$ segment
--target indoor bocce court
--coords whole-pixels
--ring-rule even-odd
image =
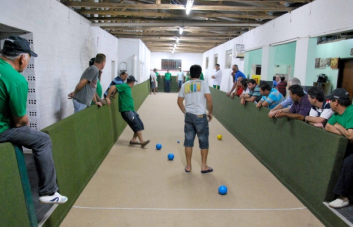
[[[236,227],[303,227],[308,226],[342,227],[353,226],[353,0],[30,0],[0,0],[0,227],[204,227],[213,226]],[[192,156],[190,161],[190,148],[195,134]]]
[[[201,175],[201,161],[200,150],[196,141],[192,161],[193,168],[191,173],[185,173],[184,168],[186,164],[183,143],[183,115],[176,104],[177,94],[159,94],[149,96],[139,110],[140,117],[145,122],[144,136],[152,142],[143,149],[138,146],[128,146],[133,131],[127,127],[125,129],[62,223],[61,226],[193,226],[315,226],[323,226],[317,218],[256,159],[244,146],[215,119],[210,122],[210,148],[208,161],[210,166],[214,168],[214,172]],[[219,185],[226,185],[228,189],[227,195],[218,195],[218,189]],[[170,152],[176,155],[173,161],[168,161],[167,156]],[[155,143],[162,143],[162,150],[156,150]],[[217,139],[218,133],[223,136],[222,140]]]

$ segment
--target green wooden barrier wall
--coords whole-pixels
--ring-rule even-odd
[[[339,174],[348,141],[346,138],[325,131],[314,127],[301,121],[284,119],[270,119],[268,116],[269,109],[265,108],[260,109],[256,108],[254,103],[248,103],[244,106],[240,104],[240,99],[236,97],[234,100],[226,96],[223,92],[210,87],[214,105],[214,116],[265,166],[319,219],[327,226],[337,227],[340,226],[347,226],[344,222],[323,204],[324,201],[331,201],[334,197],[332,191]]]

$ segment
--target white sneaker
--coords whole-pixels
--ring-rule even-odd
[[[60,195],[58,192],[55,192],[54,195],[48,196],[43,196],[39,197],[39,201],[42,203],[49,204],[62,204],[68,201],[68,198],[65,196]]]
[[[337,198],[337,199],[329,203],[329,206],[333,208],[341,208],[349,206],[349,200],[344,201],[341,199]]]

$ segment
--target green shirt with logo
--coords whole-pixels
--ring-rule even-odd
[[[165,73],[165,80],[171,80],[171,75],[172,77],[171,73]]]
[[[126,83],[122,83],[124,84],[119,84],[115,85],[117,89],[119,97],[119,112],[134,111],[134,102],[132,96],[131,87]]]
[[[0,133],[1,133],[10,128],[13,116],[19,117],[23,117],[26,113],[27,98],[28,90],[28,83],[24,77],[24,76],[19,73],[8,63],[0,58]]]

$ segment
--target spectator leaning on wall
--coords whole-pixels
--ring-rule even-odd
[[[304,92],[303,88],[299,85],[291,85],[293,86],[289,87],[289,91],[291,98],[293,102],[292,106],[288,109],[281,110],[277,112],[275,116],[276,118],[280,118],[285,117],[300,120],[304,120],[305,118],[308,114],[311,109],[311,104],[308,99],[308,95],[304,93]]]
[[[244,96],[241,100],[241,104],[245,105],[247,101],[248,102],[252,102],[256,103],[261,100],[262,96],[260,92],[260,87],[257,85],[256,80],[252,79],[249,79],[247,85],[250,90],[250,92]]]
[[[36,168],[39,179],[39,200],[41,203],[60,204],[67,202],[68,198],[57,193],[59,189],[56,181],[56,173],[52,153],[52,145],[50,137],[45,133],[29,128],[29,119],[26,113],[26,109],[28,89],[28,81],[19,73],[25,70],[29,62],[30,56],[37,57],[37,54],[32,51],[27,40],[17,36],[11,36],[4,41],[4,46],[1,52],[0,63],[0,143],[6,142],[10,142],[19,146],[23,146],[33,150]]]
[[[334,114],[329,120],[325,128],[329,132],[330,132],[347,137],[352,144],[353,140],[353,107],[351,104],[350,95],[346,90],[342,88],[338,88],[333,91],[331,95],[326,98],[330,99],[330,104],[331,108],[334,112]],[[349,205],[349,201],[348,197],[351,197],[353,194],[353,154],[351,154],[344,159],[344,160],[340,175],[334,189],[334,193],[339,196],[337,199],[329,203],[329,206],[335,208],[340,208],[345,207]]]
[[[98,106],[102,106],[101,102],[97,101],[95,94],[98,80],[99,70],[101,70],[105,67],[106,57],[104,54],[97,54],[94,65],[87,68],[82,75],[79,82],[76,86],[74,91],[69,94],[69,99],[73,99],[74,111],[76,113],[86,108],[91,105],[92,100]]]
[[[125,72],[127,71],[122,71],[119,76],[115,77],[113,81],[112,80],[108,88],[107,89],[104,94],[104,98],[106,98],[108,93],[108,91],[111,86],[115,86],[115,85],[124,83],[124,82],[128,76],[129,75]],[[116,93],[112,94],[114,96],[115,94]]]
[[[325,100],[324,92],[322,88],[320,87],[313,87],[308,90],[308,99],[312,106],[308,116],[306,116],[303,120],[315,126],[320,128],[324,128],[327,122],[333,114],[334,113],[331,108],[330,105],[330,100]]]
[[[262,96],[261,100],[257,103],[256,107],[260,108],[261,107],[267,107],[270,109],[272,109],[284,100],[284,98],[281,93],[279,93],[277,89],[271,88],[271,86],[270,85],[266,83],[262,83],[260,86],[260,93]]]
[[[270,111],[268,115],[270,118],[274,117],[279,110],[282,110],[284,112],[288,112],[290,107],[291,106],[293,102],[290,95],[288,95],[287,98],[274,108]],[[297,78],[293,78],[289,80],[288,85],[287,83],[288,88],[292,85],[301,85],[301,83],[299,79]],[[305,94],[305,91],[304,92]],[[286,108],[288,109],[285,109]]]

